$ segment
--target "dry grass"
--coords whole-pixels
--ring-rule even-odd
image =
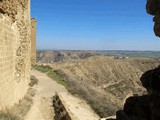
[[[52,70],[54,69],[47,65],[41,65],[37,66],[39,65],[35,65],[31,67],[41,72],[46,73],[47,73],[48,77],[49,77],[56,81],[57,83],[62,85],[66,87],[67,88],[68,87],[68,83],[67,82],[64,78],[65,78],[64,75],[66,75],[62,72],[57,70]]]
[[[110,116],[115,115],[116,110],[118,109],[117,105],[114,104],[107,98],[102,94],[97,92],[97,91],[89,87],[89,85],[85,85],[78,82],[80,81],[76,81],[71,78],[64,73],[63,71],[59,70],[53,70],[53,68],[49,68],[48,65],[46,69],[45,66],[40,65],[42,66],[35,66],[33,67],[42,72],[44,72],[45,71],[49,77],[66,87],[66,88],[70,93],[83,99],[87,101],[88,103],[99,116],[102,117]]]
[[[135,94],[143,93],[145,91],[144,90],[141,86],[139,79],[142,73],[145,71],[155,67],[156,66],[160,64],[154,60],[150,59],[135,59],[117,60],[107,57],[91,57],[91,58],[75,61],[74,60],[62,63],[54,64],[52,64],[53,68],[52,68],[47,72],[50,77],[57,81],[58,80],[62,81],[62,83],[65,83],[65,87],[67,88],[70,93],[86,100],[88,103],[95,111],[100,117],[104,117],[111,116],[115,115],[117,110],[121,108],[123,103],[125,99],[128,95]],[[45,66],[39,66],[43,68],[39,69],[44,71],[50,67],[45,68]]]
[[[10,109],[11,110],[6,110],[2,112],[0,112],[0,120],[23,120],[24,118],[24,117],[30,109],[32,105],[33,101],[32,99],[35,94],[36,90],[35,92],[35,89],[31,88],[29,88],[26,94],[22,100],[20,100],[18,104],[14,105],[15,106]],[[36,80],[36,78],[32,76],[31,79],[30,85],[31,87],[36,84],[37,84],[38,80],[37,78]]]
[[[67,84],[69,84],[69,87],[67,89],[70,93],[83,99],[87,101],[87,102],[100,117],[103,117],[115,115],[115,111],[116,112],[118,108],[116,104],[114,104],[107,98],[104,95],[93,89],[88,86],[84,85],[80,85],[80,84],[76,82],[71,81]]]
[[[38,84],[38,80],[35,76],[31,75],[30,81],[31,80],[29,84],[30,87],[34,87],[33,86]]]
[[[48,65],[32,65],[32,69],[35,69],[41,72],[45,73],[53,69]]]
[[[19,118],[21,119],[19,120],[23,120],[23,119],[26,114],[30,109],[32,105],[32,102],[33,104],[32,98],[35,94],[35,90],[31,88],[30,88],[25,96],[19,103],[19,104],[16,105],[10,110],[11,112],[12,113]]]
[[[21,120],[17,117],[12,115],[13,114],[5,113],[0,113],[0,120]]]

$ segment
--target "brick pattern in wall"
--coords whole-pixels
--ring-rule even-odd
[[[30,2],[29,0],[25,0],[25,2],[23,2],[23,0],[11,0],[3,0],[1,1],[0,2],[0,110],[3,110],[11,108],[14,104],[19,102],[19,100],[23,98],[27,91],[30,77],[30,56],[31,52],[30,29]]]

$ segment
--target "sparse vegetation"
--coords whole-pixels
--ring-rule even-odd
[[[114,115],[116,110],[118,109],[117,105],[112,103],[107,97],[102,94],[97,92],[97,91],[91,88],[89,87],[91,86],[81,85],[79,84],[81,83],[70,81],[69,83],[69,87],[67,89],[69,92],[75,96],[77,96],[87,101],[88,103],[93,109],[100,117],[105,117]]]
[[[7,110],[4,112],[0,112],[0,120],[23,120],[23,119],[26,114],[30,109],[33,101],[32,102],[32,98],[35,94],[35,90],[31,88],[30,88],[25,96],[19,103],[20,104],[16,104],[12,109],[8,110]]]
[[[5,110],[5,112],[0,112],[0,120],[23,120],[23,118],[30,109],[33,101],[32,102],[32,98],[35,94],[35,90],[33,88],[29,88],[28,91],[22,100],[20,100],[20,102],[14,106],[14,107],[9,110]],[[36,84],[38,84],[38,80],[35,76],[31,76],[30,80],[31,80],[29,84],[30,87],[32,87]]]
[[[53,71],[49,71],[47,74],[48,76],[56,81],[60,84],[66,87],[67,88],[68,87],[68,83],[65,81],[61,73],[59,72],[61,71],[57,71],[51,70]]]
[[[33,87],[34,85],[38,84],[38,80],[35,76],[31,75],[30,81],[31,80],[29,84],[29,86]]]
[[[49,77],[56,81],[60,84],[66,87],[66,88],[70,93],[83,99],[87,101],[88,103],[95,111],[100,117],[109,116],[113,115],[117,109],[117,105],[112,104],[103,94],[97,94],[97,92],[89,87],[90,86],[83,85],[79,85],[81,84],[77,81],[74,81],[70,80],[66,74],[65,74],[60,70],[54,70],[48,66],[45,69],[45,66],[38,66],[37,64],[36,68],[34,65],[34,68],[40,71],[45,71]]]
[[[142,73],[145,71],[155,67],[155,66],[159,65],[159,61],[157,61],[153,59],[130,59],[122,61],[113,59],[108,57],[93,57],[88,59],[79,61],[74,61],[70,62],[70,61],[63,63],[53,64],[54,68],[49,68],[51,69],[46,72],[48,76],[55,80],[59,83],[65,86],[70,93],[81,98],[82,98],[88,102],[88,103],[95,111],[100,117],[106,117],[115,115],[117,110],[123,108],[121,108],[124,100],[125,100],[127,96],[133,93],[134,94],[143,93],[144,91],[141,87],[141,85],[139,79]],[[45,65],[41,68],[45,69]]]
[[[56,83],[58,83],[66,87],[67,89],[68,85],[68,84],[66,80],[65,80],[63,75],[64,75],[61,71],[53,70],[54,69],[47,65],[46,66],[42,65],[38,66],[39,65],[35,65],[33,66],[32,67],[41,72],[46,73],[47,73],[48,76],[54,80],[58,82]]]
[[[41,72],[45,73],[50,71],[51,70],[53,69],[48,65],[32,65],[32,69],[33,68]]]
[[[5,113],[0,113],[0,120],[21,120],[17,117],[12,115],[13,114]]]

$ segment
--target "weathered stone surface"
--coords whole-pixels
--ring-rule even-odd
[[[156,17],[153,18],[154,23],[155,21],[154,27],[154,31],[156,36],[160,37],[160,0],[148,0],[146,6],[147,13]]]
[[[59,92],[54,96],[53,100],[53,104],[55,111],[55,115],[54,119],[57,120],[98,120],[100,119],[91,109],[86,103],[78,98],[72,96],[71,94],[63,92]]]
[[[124,106],[124,110],[123,110],[127,115],[127,117],[128,115],[130,119],[137,120],[150,120],[151,118],[150,102],[150,96],[146,95],[142,96],[138,96],[130,97],[126,100],[126,102]]]
[[[30,2],[29,0],[1,0],[0,3],[0,56],[0,110],[3,110],[8,109],[14,105],[16,103],[18,103],[21,98],[25,95],[28,88],[29,79],[30,75],[30,55],[31,51],[30,42]]]
[[[16,0],[2,0],[0,3],[0,12],[5,14],[9,16],[12,20],[14,22],[15,22],[17,13],[17,9],[18,1]]]
[[[154,89],[155,92],[156,90],[160,92],[160,67],[157,68],[153,69],[155,70],[150,70],[144,73],[140,79],[142,83],[143,87],[145,87],[149,93],[152,93]]]
[[[31,62],[32,64],[36,64],[36,26],[37,20],[34,18],[32,18],[31,21]]]

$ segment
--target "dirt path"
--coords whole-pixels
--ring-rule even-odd
[[[32,73],[31,74],[35,76],[35,77],[39,79],[38,84],[39,85],[35,86],[36,92],[37,90],[36,94],[33,99],[33,105],[28,113],[25,117],[25,120],[54,120],[54,111],[52,105],[52,98],[55,94],[55,92],[66,92],[66,90],[63,86],[58,84],[47,76],[46,74],[33,70],[32,69]]]

